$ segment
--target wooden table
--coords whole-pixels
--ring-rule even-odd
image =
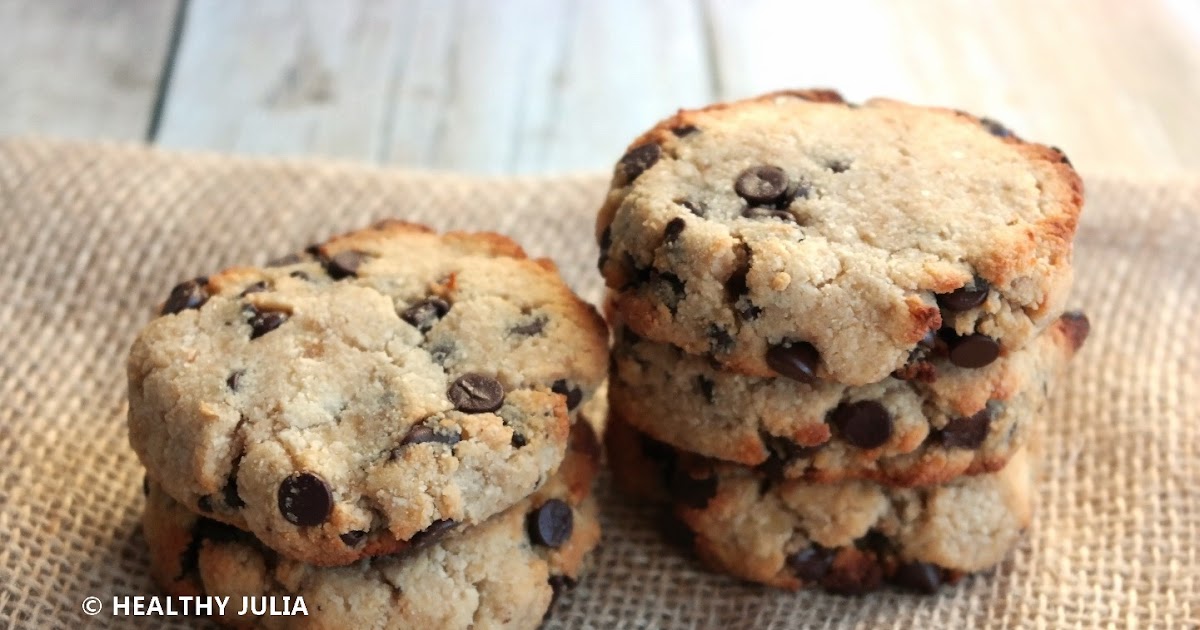
[[[675,109],[785,87],[830,85],[856,100],[880,93],[923,103],[944,104],[993,116],[1028,137],[1060,145],[1084,172],[1172,172],[1200,168],[1200,140],[1194,113],[1200,110],[1200,3],[1196,0],[843,0],[838,2],[713,0],[0,0],[0,135],[28,133],[148,141],[167,147],[259,154],[315,154],[420,167],[488,173],[543,172],[607,169],[635,134]]]

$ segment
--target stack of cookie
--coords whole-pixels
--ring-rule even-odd
[[[598,313],[568,290],[550,261],[528,259],[516,243],[495,234],[435,233],[419,225],[389,222],[343,236],[261,268],[235,268],[179,284],[133,344],[129,364],[129,439],[147,471],[145,528],[155,578],[170,594],[254,597],[303,598],[306,616],[238,615],[240,605],[232,605],[219,620],[241,626],[416,628],[537,627],[561,588],[573,585],[600,533],[589,490],[598,465],[598,440],[576,410],[599,387],[607,366],[607,332]]]
[[[831,91],[782,92],[674,115],[639,138],[619,162],[596,228],[615,339],[610,385],[609,453],[618,479],[637,491],[671,501],[705,562],[740,577],[789,589],[816,585],[840,593],[861,593],[891,581],[925,591],[1000,562],[1031,518],[1039,413],[1056,378],[1087,335],[1087,319],[1063,310],[1071,282],[1072,240],[1082,203],[1081,182],[1061,151],[1022,141],[998,123],[959,112],[878,99],[854,106]]]

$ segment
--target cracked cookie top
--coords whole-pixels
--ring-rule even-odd
[[[479,523],[536,491],[563,458],[571,415],[601,382],[607,365],[606,330],[600,316],[565,286],[551,261],[529,259],[512,240],[489,233],[435,233],[421,226],[392,221],[333,239],[263,268],[237,268],[182,283],[169,294],[160,316],[145,327],[134,342],[128,362],[130,440],[152,479],[176,500],[209,518],[246,529],[280,553],[317,565],[344,565],[362,557],[396,552],[425,537],[460,524]]]
[[[1071,282],[1072,241],[1082,204],[1082,182],[1060,150],[1024,141],[998,123],[954,111],[876,98],[857,106],[828,91],[778,92],[744,101],[679,112],[637,139],[616,166],[610,193],[598,216],[596,236],[601,248],[600,268],[623,316],[638,334],[716,359],[726,369],[756,376],[787,376],[804,382],[827,380],[852,385],[874,383],[903,367],[937,336],[946,342],[955,365],[976,369],[1021,346],[1061,314]]]

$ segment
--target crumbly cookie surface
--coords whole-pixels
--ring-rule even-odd
[[[858,478],[898,485],[925,485],[944,482],[958,476],[998,470],[1022,447],[1058,376],[1086,338],[1090,324],[1082,314],[1072,313],[1063,316],[1030,344],[978,370],[955,367],[944,357],[932,357],[910,381],[895,377],[867,386],[850,386],[829,382],[806,384],[787,378],[752,377],[714,369],[706,359],[686,354],[675,347],[639,338],[615,318],[614,368],[608,388],[610,407],[636,429],[684,451],[759,468],[773,476],[827,482]]]
[[[676,450],[641,434],[615,416],[610,416],[606,438],[608,456],[618,484],[640,496],[667,501],[686,528],[687,542],[711,567],[751,581],[789,589],[816,587],[841,594],[861,594],[890,583],[929,594],[969,573],[982,571],[1004,560],[1032,519],[1034,504],[1034,458],[1027,449],[1016,452],[1004,468],[991,474],[962,477],[943,485],[916,488],[899,488],[862,481],[825,484],[794,480],[778,482],[750,468],[711,460]]]
[[[538,627],[562,589],[573,587],[584,571],[586,557],[599,541],[599,526],[590,488],[598,466],[598,443],[583,420],[572,431],[571,446],[561,468],[535,495],[480,524],[445,532],[395,556],[376,557],[345,567],[318,567],[280,556],[245,532],[199,515],[172,499],[155,483],[150,483],[143,523],[155,579],[169,594],[231,596],[231,607],[245,596],[303,597],[308,616],[238,616],[236,607],[217,620],[233,627],[331,629],[356,628],[485,628],[530,629]]]
[[[247,529],[276,551],[313,564],[336,565],[405,548],[416,536],[456,524],[477,524],[535,492],[560,462],[567,440],[569,416],[599,386],[607,367],[607,330],[598,314],[568,290],[550,261],[528,259],[515,242],[493,233],[434,233],[422,226],[386,221],[372,228],[342,236],[265,268],[235,268],[176,286],[163,306],[163,315],[146,326],[134,342],[128,362],[130,440],[152,479],[179,502],[216,520]]]
[[[616,167],[611,190],[598,218],[596,235],[601,247],[600,268],[621,312],[638,335],[713,357],[727,369],[758,376],[786,375],[805,381],[820,379],[853,385],[873,383],[904,367],[928,334],[939,331],[951,341],[951,359],[965,367],[978,367],[1027,342],[1061,313],[1071,282],[1072,240],[1082,203],[1082,183],[1061,151],[1021,140],[996,123],[959,112],[878,99],[852,106],[831,91],[783,92],[676,114],[637,139]]]

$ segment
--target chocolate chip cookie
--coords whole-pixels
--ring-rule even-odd
[[[588,494],[598,466],[598,443],[585,420],[572,430],[571,446],[561,468],[535,495],[477,525],[441,531],[440,538],[430,537],[396,556],[377,557],[345,567],[318,567],[281,556],[247,532],[200,515],[171,498],[157,483],[150,483],[143,523],[154,579],[172,596],[216,595],[232,598],[221,622],[239,627],[288,628],[537,628],[559,594],[580,579],[586,555],[597,545],[600,533],[595,504]],[[308,616],[237,616],[242,597],[303,597]]]
[[[562,459],[571,414],[599,386],[607,367],[607,330],[599,314],[570,291],[550,261],[529,259],[512,240],[490,233],[435,233],[423,227],[394,221],[336,238],[263,268],[236,268],[179,284],[134,342],[128,362],[130,441],[151,477],[169,496],[211,519],[249,530],[269,548],[315,565],[344,565],[366,556],[393,553],[447,527],[480,523],[537,490]]]
[[[606,433],[607,453],[617,481],[630,492],[668,501],[684,526],[683,535],[702,560],[714,568],[745,579],[787,589],[817,587],[839,594],[861,594],[890,583],[929,594],[969,573],[981,571],[1000,563],[1017,542],[1033,516],[1034,457],[1026,448],[1016,452],[1002,470],[984,475],[961,477],[943,485],[900,489],[864,481],[824,484],[796,480],[778,481],[760,471],[679,451],[637,432],[615,415],[610,415]]]
[[[818,379],[859,386],[880,381],[921,354],[923,345],[935,333],[948,345],[948,360],[963,368],[980,368],[1026,343],[1061,314],[1072,279],[1072,240],[1083,201],[1081,180],[1060,150],[1023,141],[999,124],[954,111],[876,99],[854,106],[829,90],[778,93],[676,114],[637,139],[616,165],[610,193],[599,214],[595,233],[601,249],[599,266],[623,316],[637,334],[715,359],[726,369],[757,376],[783,376],[807,383]]]
[[[1030,422],[1034,422],[1059,374],[1087,336],[1089,323],[1081,313],[1066,314],[1029,344],[981,369],[963,369],[933,352],[917,373],[888,377],[875,385],[849,386],[825,381],[807,384],[783,377],[769,378],[747,376],[713,369],[707,359],[686,354],[675,347],[642,339],[615,319],[616,338],[609,392],[610,407],[640,431],[683,450],[759,468],[776,476],[826,482],[858,478],[898,485],[923,485],[945,482],[957,476],[998,470],[1026,442]]]

